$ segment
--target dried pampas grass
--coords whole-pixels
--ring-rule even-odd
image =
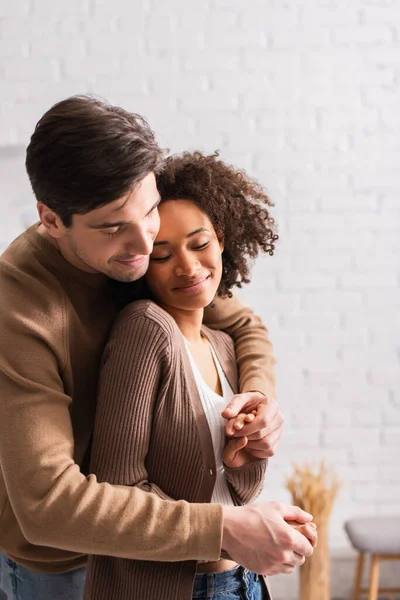
[[[330,572],[328,540],[328,522],[334,502],[340,488],[340,484],[335,474],[326,467],[325,462],[321,461],[320,466],[313,469],[306,463],[302,467],[294,463],[294,474],[286,482],[286,486],[292,497],[293,504],[312,514],[318,529],[318,543],[313,555],[300,568],[300,600],[330,600]]]
[[[332,510],[333,504],[339,490],[340,484],[335,474],[328,470],[323,459],[319,466],[314,471],[306,462],[302,467],[293,462],[294,474],[286,481],[286,486],[292,496],[293,503],[314,516],[314,521],[318,524],[327,520]]]

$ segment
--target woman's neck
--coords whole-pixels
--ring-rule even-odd
[[[201,329],[203,320],[204,308],[192,310],[185,310],[169,306],[161,305],[163,309],[167,311],[174,319],[184,337],[190,342],[194,344],[201,341]]]

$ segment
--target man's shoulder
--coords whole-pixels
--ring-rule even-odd
[[[29,237],[26,231],[10,244],[0,257],[0,309],[3,321],[5,314],[16,313],[31,314],[40,319],[41,315],[45,318],[64,307],[64,295],[61,285],[50,269],[40,260],[40,256],[30,244]]]

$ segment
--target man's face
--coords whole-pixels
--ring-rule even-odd
[[[102,207],[95,209],[84,215],[73,214],[71,227],[65,229],[65,234],[57,240],[60,249],[66,259],[79,268],[92,273],[102,273],[118,281],[130,282],[142,277],[147,270],[154,239],[159,231],[159,218],[158,211],[159,195],[154,174],[150,172],[133,190],[124,196]]]

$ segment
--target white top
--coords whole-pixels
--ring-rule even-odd
[[[225,429],[226,421],[221,415],[222,411],[233,396],[234,393],[224,373],[217,357],[211,344],[210,345],[212,355],[218,374],[223,395],[221,396],[213,391],[204,380],[196,363],[192,356],[186,339],[184,338],[194,377],[205,414],[207,419],[211,434],[213,444],[216,466],[216,480],[211,502],[226,505],[234,505],[233,500],[228,487],[222,457],[222,453],[226,444]]]

